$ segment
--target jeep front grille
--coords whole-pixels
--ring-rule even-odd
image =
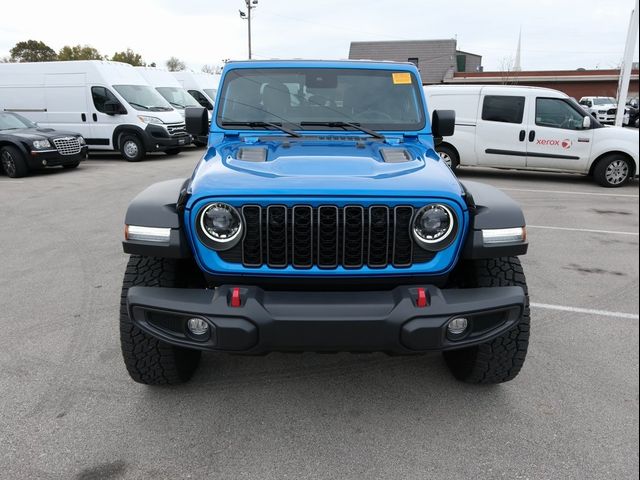
[[[80,143],[76,137],[65,137],[53,139],[53,143],[59,153],[64,156],[73,155],[80,153],[81,149]]]
[[[355,205],[342,206],[326,205],[315,207],[307,205],[296,205],[292,207],[273,205],[266,207],[255,205],[245,205],[241,210],[246,229],[243,241],[233,249],[219,253],[223,260],[233,263],[241,263],[246,267],[260,267],[283,268],[289,266],[301,269],[315,267],[333,269],[339,266],[346,268],[359,268],[365,266],[373,268],[396,267],[408,267],[415,263],[423,263],[432,259],[434,254],[414,246],[410,231],[414,208],[407,205],[392,207],[377,205],[366,207]]]

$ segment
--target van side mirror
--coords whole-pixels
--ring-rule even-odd
[[[453,135],[455,130],[455,110],[435,110],[432,115],[432,131],[433,137],[437,139],[440,138]]]
[[[591,127],[591,117],[589,116],[584,116],[583,119],[582,128],[585,129],[590,129]]]
[[[194,136],[204,136],[208,135],[209,127],[208,110],[203,107],[187,107],[185,110],[185,125],[188,133]]]

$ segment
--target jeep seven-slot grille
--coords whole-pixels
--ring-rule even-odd
[[[233,263],[241,263],[246,267],[259,267],[265,265],[272,268],[283,268],[289,266],[297,268],[309,268],[313,266],[330,269],[340,266],[347,268],[359,268],[365,266],[373,268],[396,267],[408,267],[415,263],[423,263],[432,259],[434,254],[415,247],[409,231],[414,210],[412,206],[400,206],[392,207],[376,205],[368,207],[353,205],[343,206],[325,205],[314,207],[307,205],[298,205],[291,207],[276,205],[265,207],[254,205],[245,205],[241,210],[245,225],[245,234],[243,240],[237,247],[220,253],[221,259]]]

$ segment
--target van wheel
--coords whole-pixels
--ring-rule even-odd
[[[446,165],[450,167],[452,171],[456,170],[459,165],[459,157],[456,151],[452,148],[448,146],[444,145],[436,146],[436,151],[439,155],[441,159]]]
[[[618,154],[610,154],[599,160],[593,172],[594,179],[602,186],[611,188],[623,185],[631,176],[632,171],[628,159]]]
[[[6,175],[11,178],[18,178],[26,176],[28,173],[28,168],[23,155],[17,148],[10,146],[6,146],[0,150],[0,161],[2,165],[2,168]]]
[[[142,143],[138,137],[134,135],[123,135],[120,140],[120,151],[122,155],[127,161],[132,162],[136,162],[141,160],[145,157],[146,152]]]

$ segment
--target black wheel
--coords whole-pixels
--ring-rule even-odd
[[[120,139],[119,146],[120,144],[120,151],[122,155],[127,161],[131,162],[135,162],[139,161],[143,159],[146,153],[144,146],[142,142],[137,136],[133,135],[123,135]]]
[[[528,348],[530,329],[530,312],[526,279],[519,259],[515,257],[499,258],[473,261],[463,267],[464,287],[522,286],[526,295],[526,302],[523,314],[518,324],[510,330],[498,337],[486,343],[472,347],[444,352],[444,358],[450,370],[457,379],[470,383],[485,384],[492,384],[505,382],[511,380],[517,376],[523,366]]]
[[[452,171],[455,171],[459,165],[460,160],[457,152],[453,148],[446,145],[440,145],[436,147],[436,151],[440,156],[441,160],[450,167]]]
[[[0,161],[3,170],[8,177],[13,178],[18,178],[26,176],[28,173],[28,167],[23,155],[16,147],[11,146],[7,146],[0,149]]]
[[[170,156],[178,155],[181,151],[181,148],[173,148],[171,149],[167,149],[164,153]]]
[[[126,299],[128,289],[133,286],[180,287],[188,287],[188,278],[182,265],[177,260],[149,257],[131,256],[128,263],[124,277],[122,289],[120,309],[120,333],[121,347],[125,365],[131,378],[137,382],[150,385],[169,384],[178,384],[189,380],[198,366],[201,355],[200,351],[177,347],[168,344],[148,335],[133,325],[128,314]]]
[[[80,164],[80,161],[69,164],[63,165],[63,168],[66,169],[73,169],[77,168]]]
[[[631,178],[632,173],[632,169],[628,159],[620,154],[610,154],[599,160],[594,169],[593,174],[594,179],[602,186],[612,188],[621,186]]]

